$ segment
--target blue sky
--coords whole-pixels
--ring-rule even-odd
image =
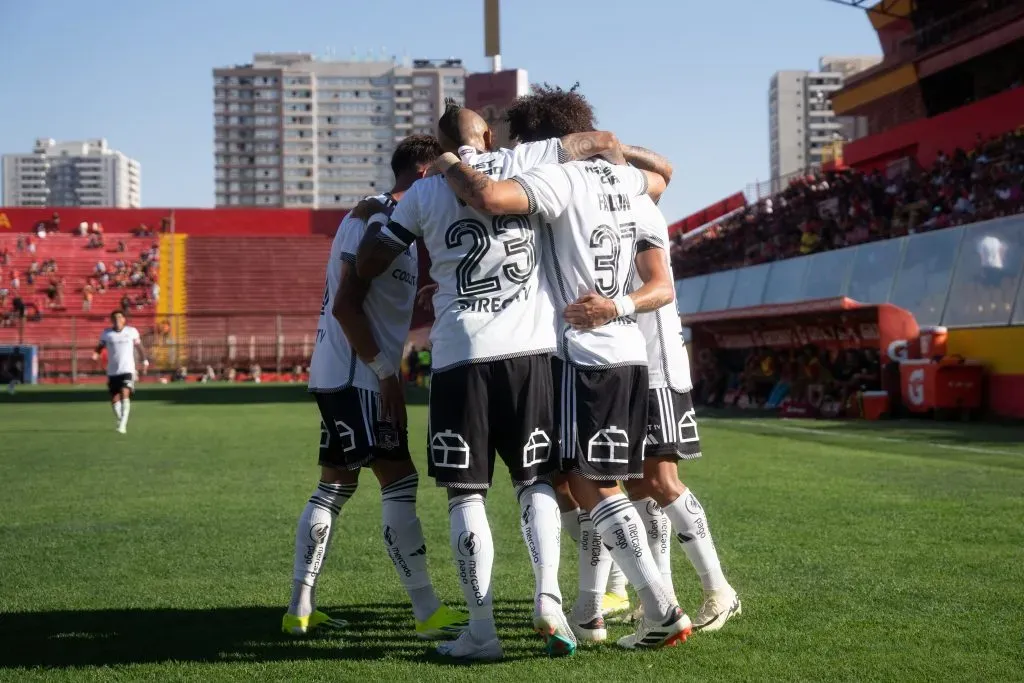
[[[433,3],[391,0],[310,0],[290,6],[268,0],[153,0],[141,3],[122,0],[0,2],[0,34],[5,58],[0,73],[0,153],[29,151],[34,138],[76,139],[101,137],[142,163],[144,206],[211,206],[213,202],[213,162],[212,67],[247,62],[256,51],[307,51],[322,55],[330,46],[339,58],[372,52],[428,58],[461,57],[471,70],[488,70],[490,61],[483,57],[482,0],[450,0]],[[502,9],[502,49],[505,68],[527,68],[531,81],[569,86],[576,80],[595,107],[601,127],[613,130],[625,141],[657,149],[672,159],[677,173],[662,205],[670,222],[768,176],[767,87],[775,70],[815,68],[819,55],[877,54],[878,42],[865,14],[822,0],[651,0],[633,3],[598,0],[505,0]]]

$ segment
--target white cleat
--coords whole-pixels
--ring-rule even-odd
[[[483,643],[476,642],[468,630],[460,635],[457,639],[440,643],[436,648],[436,652],[440,655],[462,661],[496,661],[503,658],[503,651],[498,639],[494,638]]]
[[[638,622],[636,633],[622,637],[617,642],[618,646],[628,649],[652,649],[667,646],[673,646],[686,641],[691,634],[693,629],[690,619],[679,607],[674,607],[669,616],[662,624],[652,622],[645,617]]]
[[[551,656],[570,656],[575,653],[578,643],[573,631],[564,614],[559,610],[547,610],[541,613],[535,613],[533,624],[535,631],[544,639],[546,652]]]
[[[585,623],[581,623],[575,618],[571,618],[570,625],[573,633],[579,642],[590,643],[599,643],[607,641],[607,630],[604,618],[599,616]]]
[[[119,425],[116,427],[116,431],[120,434],[126,434],[127,431],[126,426]]]
[[[730,587],[726,588],[707,595],[703,604],[693,623],[693,627],[695,631],[713,632],[721,629],[730,618],[741,614],[741,603],[735,590]]]

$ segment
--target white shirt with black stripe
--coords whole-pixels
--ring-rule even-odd
[[[355,254],[369,224],[386,222],[389,216],[380,213],[366,222],[348,215],[342,220],[332,244],[318,324],[316,341],[310,365],[308,389],[313,392],[335,392],[351,386],[378,392],[379,382],[375,374],[356,355],[332,312],[335,296],[340,284],[343,261],[354,265]],[[415,245],[411,245],[397,256],[390,268],[370,283],[364,306],[374,337],[381,351],[396,368],[400,367],[405,343],[407,339],[417,288],[417,253]],[[380,195],[375,198],[391,210],[395,204],[390,195]]]
[[[563,310],[584,292],[593,291],[610,299],[633,291],[636,248],[643,241],[663,249],[662,239],[637,217],[632,204],[647,193],[647,178],[640,170],[626,166],[616,166],[599,159],[539,166],[516,177],[530,198],[531,213],[541,214],[545,220],[543,231],[546,254],[545,268],[552,287],[560,330],[559,354],[564,360],[580,366],[602,367],[647,364],[646,344],[634,316],[620,318],[593,330],[581,331],[572,329],[562,318]]]
[[[511,149],[503,148],[493,152],[479,152],[471,146],[463,146],[458,149],[458,154],[463,162],[495,179],[506,179],[511,178],[539,165],[551,163],[564,163],[572,159],[562,146],[559,138],[553,138],[543,141],[520,143]]]
[[[135,327],[126,325],[119,331],[111,327],[105,329],[100,338],[99,345],[107,351],[107,377],[126,375],[136,376],[135,347],[141,339],[139,332]]]
[[[676,392],[684,393],[693,389],[688,355],[682,335],[682,327],[675,300],[653,312],[638,314],[637,321],[646,341],[649,375],[649,385],[651,389],[669,388]],[[637,198],[633,205],[638,221],[649,226],[647,230],[660,236],[661,244],[669,243],[668,224],[660,210],[649,197]],[[668,250],[663,250],[666,265],[671,273],[670,257]],[[643,284],[638,275],[634,274],[634,288],[638,289]]]

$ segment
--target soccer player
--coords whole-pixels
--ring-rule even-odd
[[[489,216],[461,203],[440,176],[419,181],[405,195],[385,227],[381,225],[376,243],[363,242],[356,260],[360,277],[370,278],[391,270],[391,262],[421,235],[431,258],[431,277],[439,286],[433,297],[435,320],[431,333],[433,365],[428,418],[429,472],[439,485],[448,488],[451,547],[470,614],[469,630],[456,640],[439,645],[439,654],[465,660],[496,660],[504,656],[494,623],[491,581],[494,547],[485,507],[485,495],[492,481],[496,452],[505,462],[518,495],[524,539],[531,555],[535,577],[534,629],[544,637],[547,651],[554,655],[572,654],[577,644],[563,612],[558,577],[559,551],[559,511],[548,476],[559,467],[554,445],[554,400],[550,362],[556,343],[554,310],[549,291],[538,270],[541,246],[535,238],[536,219],[525,216]]]
[[[647,363],[645,342],[635,320],[635,313],[656,310],[674,299],[671,276],[659,268],[666,245],[635,220],[631,203],[643,195],[659,196],[666,184],[660,175],[625,166],[615,166],[601,159],[539,166],[511,180],[496,182],[447,153],[436,164],[460,199],[478,210],[497,215],[539,214],[546,220],[541,235],[548,249],[549,279],[558,284],[555,299],[560,319],[559,356],[563,362],[561,409],[563,467],[569,467],[572,494],[587,513],[581,524],[591,536],[599,536],[637,591],[645,610],[635,633],[618,640],[627,649],[657,647],[685,640],[691,630],[690,621],[669,594],[645,543],[632,504],[619,490],[618,481],[641,477],[647,412]],[[588,615],[594,621],[600,620],[603,586],[574,608],[573,629]],[[611,300],[612,314],[605,324],[592,328],[581,325],[592,307]],[[631,293],[634,267],[645,285]]]
[[[310,373],[309,389],[316,399],[322,417],[319,456],[321,477],[299,520],[296,536],[292,599],[282,622],[282,631],[299,635],[321,626],[333,628],[345,625],[316,609],[316,585],[339,512],[356,490],[360,467],[371,467],[381,486],[383,539],[398,576],[412,603],[417,637],[435,639],[459,634],[466,627],[466,616],[442,605],[435,594],[427,570],[425,542],[416,509],[418,475],[409,453],[403,388],[398,369],[411,318],[418,270],[415,245],[398,255],[392,269],[376,278],[362,279],[355,273],[355,253],[367,227],[364,221],[350,214],[342,221],[332,245]],[[389,212],[441,151],[435,138],[428,136],[409,136],[396,147],[391,162],[396,181],[392,191],[376,198]]]
[[[136,359],[135,354],[137,349],[144,370],[148,368],[149,363],[137,329],[126,324],[126,314],[121,310],[114,310],[110,316],[112,326],[104,330],[92,355],[93,361],[99,361],[101,352],[106,348],[107,354],[107,366],[108,388],[111,398],[111,406],[116,418],[116,429],[118,433],[125,434],[137,378]]]
[[[681,335],[681,324],[673,302],[653,312],[638,315],[638,323],[646,339],[650,386],[647,446],[645,452],[644,479],[626,481],[626,489],[645,525],[651,550],[670,595],[674,596],[670,564],[670,523],[702,582],[706,598],[694,622],[694,630],[715,631],[741,610],[740,602],[724,577],[702,506],[679,480],[677,461],[700,457],[701,451],[690,391],[692,387],[688,357]],[[556,89],[543,89],[523,100],[509,111],[510,131],[517,139],[529,141],[593,128],[593,112],[575,88],[567,92]],[[632,165],[660,174],[668,183],[673,169],[666,159],[643,148],[624,146],[623,152]],[[665,218],[651,200],[642,197],[633,204],[639,220],[647,222],[665,244],[669,240]],[[580,571],[593,577],[598,567],[583,566]],[[581,557],[594,558],[587,547],[581,547]],[[671,273],[667,258],[661,265],[664,272]],[[584,322],[595,326],[600,320],[595,318]],[[609,594],[616,590],[609,577]],[[634,288],[643,283],[634,275]],[[604,311],[608,310],[610,302],[604,301]],[[596,557],[602,556],[598,545]]]

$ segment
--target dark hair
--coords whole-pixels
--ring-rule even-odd
[[[112,320],[116,315],[121,315],[127,319],[127,314],[125,310],[119,308],[112,311],[109,316]]]
[[[391,167],[396,178],[405,171],[416,170],[416,166],[422,164],[430,164],[440,156],[443,152],[439,143],[435,137],[428,135],[410,135],[400,142],[393,153],[391,161]]]
[[[457,145],[463,144],[459,130],[458,123],[458,116],[462,108],[453,98],[445,98],[445,110],[438,122],[438,131]]]
[[[574,133],[594,131],[596,121],[592,106],[578,90],[578,82],[568,90],[546,84],[533,86],[531,94],[516,100],[508,110],[506,117],[509,124],[509,133],[511,138],[520,142],[533,142],[553,138],[558,138]]]

